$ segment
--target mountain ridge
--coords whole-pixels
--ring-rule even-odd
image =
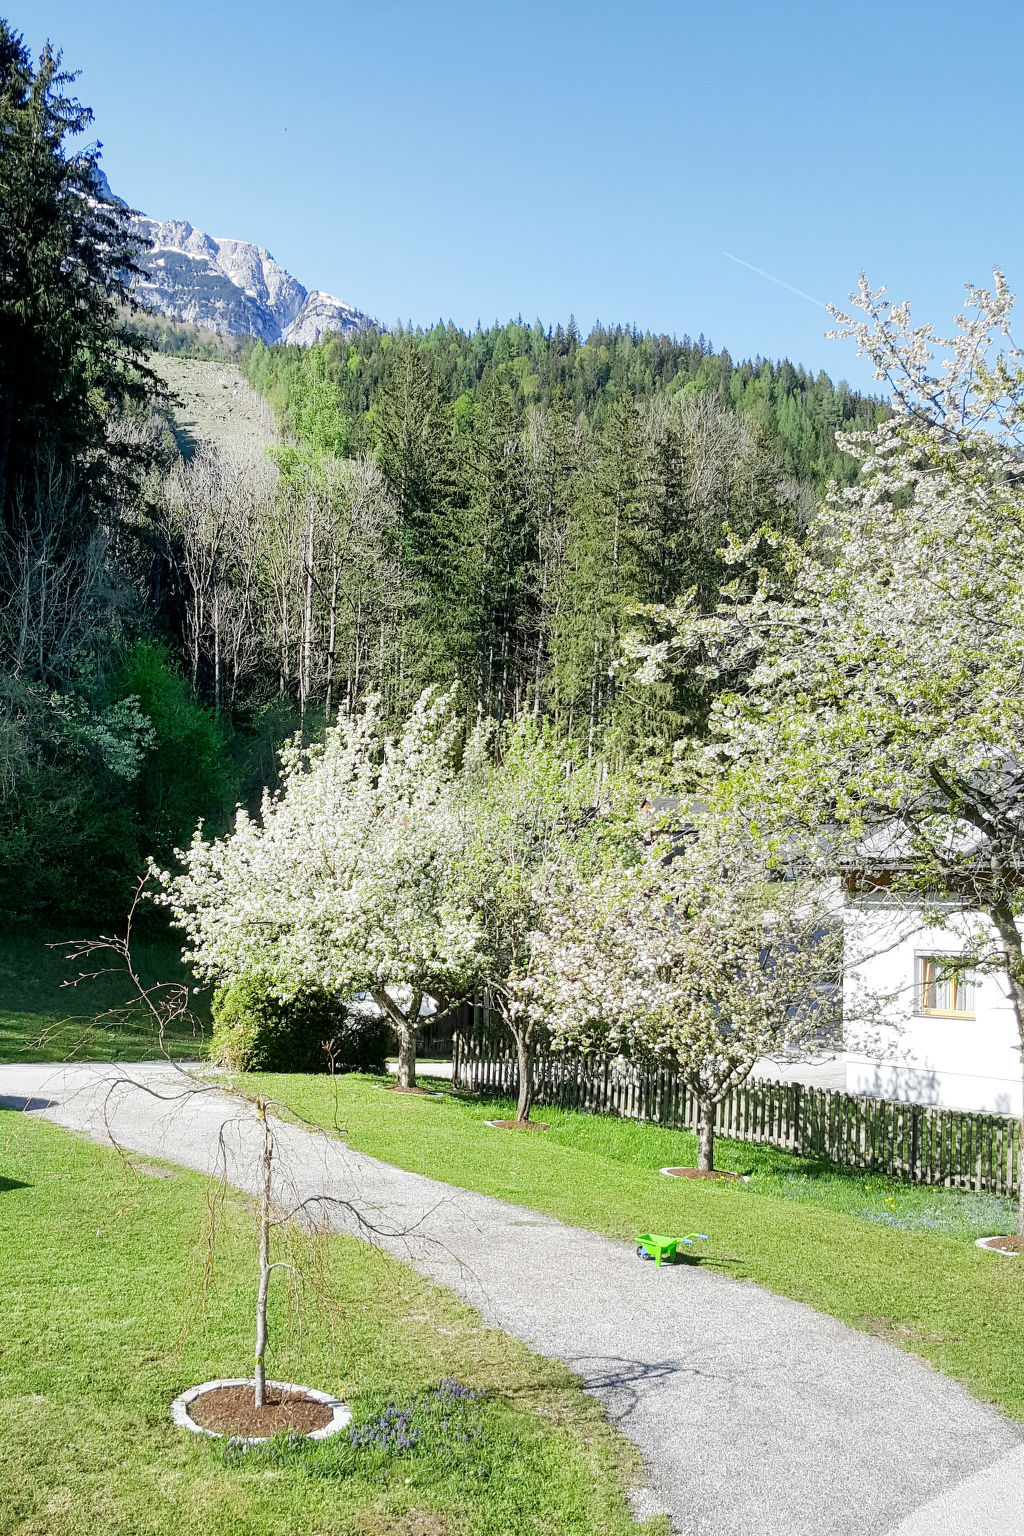
[[[157,313],[223,333],[254,336],[269,344],[281,342],[308,347],[330,332],[355,333],[373,323],[368,315],[323,290],[309,290],[275,261],[266,247],[230,237],[214,237],[182,220],[158,221],[142,217],[135,219],[135,227],[151,244],[138,261],[147,275],[133,284],[139,302]]]
[[[276,261],[265,246],[227,236],[212,236],[183,219],[156,220],[141,214],[133,218],[133,229],[149,243],[137,260],[145,275],[134,280],[131,287],[138,302],[153,313],[227,335],[253,336],[269,344],[279,342],[308,347],[329,333],[353,334],[375,323],[369,315],[322,289],[309,290]],[[98,197],[126,206],[112,191],[105,174],[97,168],[95,179]]]

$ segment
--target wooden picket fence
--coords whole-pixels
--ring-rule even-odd
[[[1012,1117],[960,1111],[838,1092],[778,1081],[749,1080],[717,1105],[716,1133],[737,1140],[770,1145],[847,1168],[889,1175],[913,1182],[1014,1196],[1021,1176],[1020,1123]],[[644,1068],[591,1056],[560,1054],[540,1055],[535,1062],[535,1103],[595,1113],[605,1113],[691,1130],[696,1126],[696,1107],[690,1093],[670,1068]],[[453,1054],[453,1084],[462,1090],[514,1096],[518,1088],[518,1069],[508,1043],[490,1032],[478,1028],[456,1031]]]

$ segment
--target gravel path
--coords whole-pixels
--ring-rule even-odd
[[[667,1508],[681,1536],[871,1536],[1009,1532],[1018,1529],[1019,1495],[1007,1507],[998,1490],[1019,1485],[1024,1431],[922,1363],[803,1305],[699,1268],[643,1265],[629,1246],[565,1226],[552,1218],[406,1172],[294,1126],[278,1128],[282,1201],[323,1193],[354,1201],[364,1217],[389,1234],[375,1240],[478,1307],[485,1320],[572,1367],[643,1454],[651,1482],[644,1513]],[[30,1108],[62,1125],[203,1171],[221,1170],[239,1188],[255,1187],[256,1127],[218,1091],[184,1094],[165,1064],[113,1070],[99,1066],[0,1066],[0,1101]],[[356,1216],[339,1206],[331,1219],[339,1230],[360,1231]],[[974,1507],[980,1472],[986,1498]]]

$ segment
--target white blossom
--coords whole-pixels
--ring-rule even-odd
[[[953,908],[980,916],[971,964],[1002,969],[1013,1002],[1024,1055],[1024,955],[1018,930],[1024,856],[1024,355],[1011,336],[1012,296],[998,270],[992,291],[968,287],[968,305],[948,338],[912,323],[908,305],[892,306],[862,278],[855,317],[837,314],[843,335],[854,339],[892,389],[892,412],[873,430],[836,438],[860,463],[861,478],[852,488],[831,487],[805,544],[786,547],[781,578],[763,571],[754,592],[739,581],[710,617],[685,602],[659,613],[665,628],[657,649],[631,644],[646,674],[685,665],[714,680],[739,673],[743,682],[721,693],[712,713],[713,740],[699,767],[714,778],[725,772],[736,806],[786,840],[797,826],[845,845],[850,867],[866,864],[883,873],[889,893],[915,902],[938,922]],[[750,558],[756,539],[731,556]]]
[[[499,761],[482,772],[471,807],[471,831],[463,866],[464,889],[482,928],[486,1001],[508,1028],[516,1047],[519,1076],[517,1121],[529,1119],[533,1089],[533,1063],[538,1042],[543,1038],[544,1012],[538,1004],[534,982],[533,939],[539,916],[538,891],[550,871],[586,837],[595,802],[595,771],[574,745],[559,740],[550,726],[527,715],[505,731],[499,745]]]
[[[549,1031],[557,1044],[673,1066],[698,1103],[702,1169],[712,1167],[715,1104],[748,1076],[757,1058],[828,1037],[839,1006],[839,934],[835,891],[766,867],[747,838],[738,840],[708,815],[683,837],[678,830],[655,831],[632,863],[620,853],[592,874],[564,866],[539,895],[541,926],[534,939],[539,989],[547,1007]]]
[[[465,994],[479,970],[481,930],[455,880],[465,833],[460,775],[456,765],[460,726],[449,694],[426,691],[397,737],[386,734],[374,699],[358,714],[342,715],[318,743],[304,748],[296,738],[281,754],[281,782],[276,794],[266,793],[257,819],[239,808],[231,834],[206,842],[199,826],[179,873],[157,872],[167,904],[187,937],[187,958],[200,976],[223,983],[258,971],[283,1001],[308,984],[345,996],[368,992],[399,1030],[403,1081],[410,1087],[415,1079],[415,1031],[424,997],[446,1003]],[[476,761],[476,747],[471,741],[466,761]]]

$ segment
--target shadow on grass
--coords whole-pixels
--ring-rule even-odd
[[[644,1384],[666,1381],[690,1368],[675,1360],[645,1361],[625,1356],[578,1355],[565,1358],[567,1368],[583,1380],[588,1391],[600,1392],[608,1416],[616,1423],[628,1417],[639,1400],[639,1387]],[[544,1375],[505,1394],[511,1400],[524,1400],[555,1390],[564,1390],[566,1385],[564,1378],[553,1374],[549,1377]]]
[[[10,1190],[31,1187],[30,1182],[0,1176],[0,1194]]]
[[[700,1255],[681,1254],[677,1252],[675,1258],[663,1257],[661,1268],[693,1268],[707,1270],[712,1272],[744,1265],[746,1260],[734,1255],[719,1255],[712,1253]],[[654,1269],[658,1267],[651,1261],[640,1260],[638,1255],[638,1263],[643,1263]]]

